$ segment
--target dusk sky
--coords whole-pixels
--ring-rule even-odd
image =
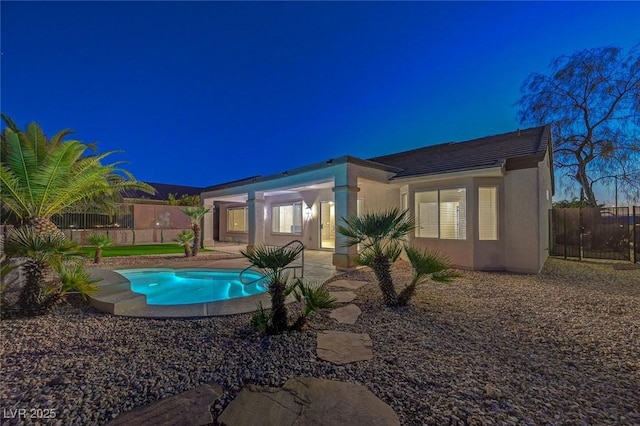
[[[403,2],[294,2],[1,2],[1,109],[21,126],[36,120],[49,136],[66,127],[76,130],[75,139],[98,143],[99,151],[124,150],[108,160],[128,162],[123,166],[140,180],[205,187],[254,175],[276,173],[347,154],[367,158],[449,141],[459,141],[512,131],[520,127],[515,117],[521,84],[531,72],[545,72],[552,58],[587,48],[611,45],[627,48],[640,41],[640,2],[608,3]]]

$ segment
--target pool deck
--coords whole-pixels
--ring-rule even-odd
[[[257,303],[261,303],[266,308],[270,308],[270,298],[267,293],[221,301],[181,305],[147,305],[145,295],[132,292],[130,288],[130,281],[113,270],[127,268],[123,266],[116,267],[94,268],[90,271],[93,277],[103,279],[97,284],[100,290],[90,297],[90,303],[98,310],[116,315],[134,317],[157,318],[187,318],[228,315],[252,312],[256,310]],[[306,250],[304,260],[304,281],[315,286],[319,286],[337,273],[335,267],[331,264],[332,252],[310,250]],[[157,261],[147,264],[135,265],[135,268],[154,267],[178,269],[208,268],[213,269],[243,269],[251,265],[245,258],[236,258],[212,260],[196,260],[197,258],[187,262]],[[216,250],[238,255],[240,249],[245,249],[244,245],[226,245],[214,248]]]

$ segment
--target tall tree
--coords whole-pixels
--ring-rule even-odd
[[[60,232],[50,218],[55,214],[62,213],[69,209],[82,203],[88,204],[100,202],[126,190],[133,189],[154,193],[154,189],[145,183],[136,181],[130,173],[118,167],[119,162],[105,165],[101,162],[115,151],[98,154],[90,153],[96,148],[91,144],[85,144],[77,140],[64,140],[72,131],[64,130],[48,139],[38,124],[34,122],[28,125],[25,131],[20,131],[11,119],[3,115],[6,126],[0,137],[0,191],[2,195],[2,208],[8,210],[22,223],[33,227],[38,232]]]
[[[197,256],[200,246],[200,240],[201,228],[200,224],[203,217],[207,213],[211,210],[211,207],[199,206],[194,207],[188,207],[180,210],[190,218],[192,225],[193,235],[192,256]]]
[[[607,186],[615,179],[622,193],[630,199],[640,199],[640,44],[627,51],[617,47],[604,47],[582,50],[568,56],[561,56],[551,61],[549,74],[532,73],[522,85],[518,116],[523,125],[552,123],[554,139],[554,161],[565,186],[577,183],[590,206],[598,206],[593,184],[600,181]]]

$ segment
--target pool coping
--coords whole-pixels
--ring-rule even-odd
[[[202,269],[239,270],[238,266],[180,264],[176,265],[137,265],[102,268],[91,268],[91,277],[102,279],[96,284],[99,290],[89,297],[90,304],[100,311],[119,316],[150,318],[195,318],[249,313],[256,311],[259,303],[266,309],[271,307],[270,295],[267,293],[219,301],[180,305],[147,305],[146,300],[146,295],[131,291],[130,281],[122,275],[115,271],[119,269],[159,268],[180,270],[185,269],[195,270]],[[287,301],[292,302],[293,298]]]

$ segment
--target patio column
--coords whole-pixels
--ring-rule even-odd
[[[264,203],[265,201],[263,196],[258,196],[253,192],[249,192],[247,201],[248,207],[248,238],[247,251],[252,252],[255,246],[262,245],[264,244]]]
[[[336,227],[343,224],[342,218],[345,217],[355,216],[357,213],[357,194],[360,189],[356,186],[350,185],[343,185],[333,187],[335,206]],[[335,251],[333,257],[333,265],[339,270],[346,270],[353,269],[357,266],[353,260],[357,254],[357,249],[356,245],[349,247],[344,246],[348,238],[336,232],[336,238]]]

